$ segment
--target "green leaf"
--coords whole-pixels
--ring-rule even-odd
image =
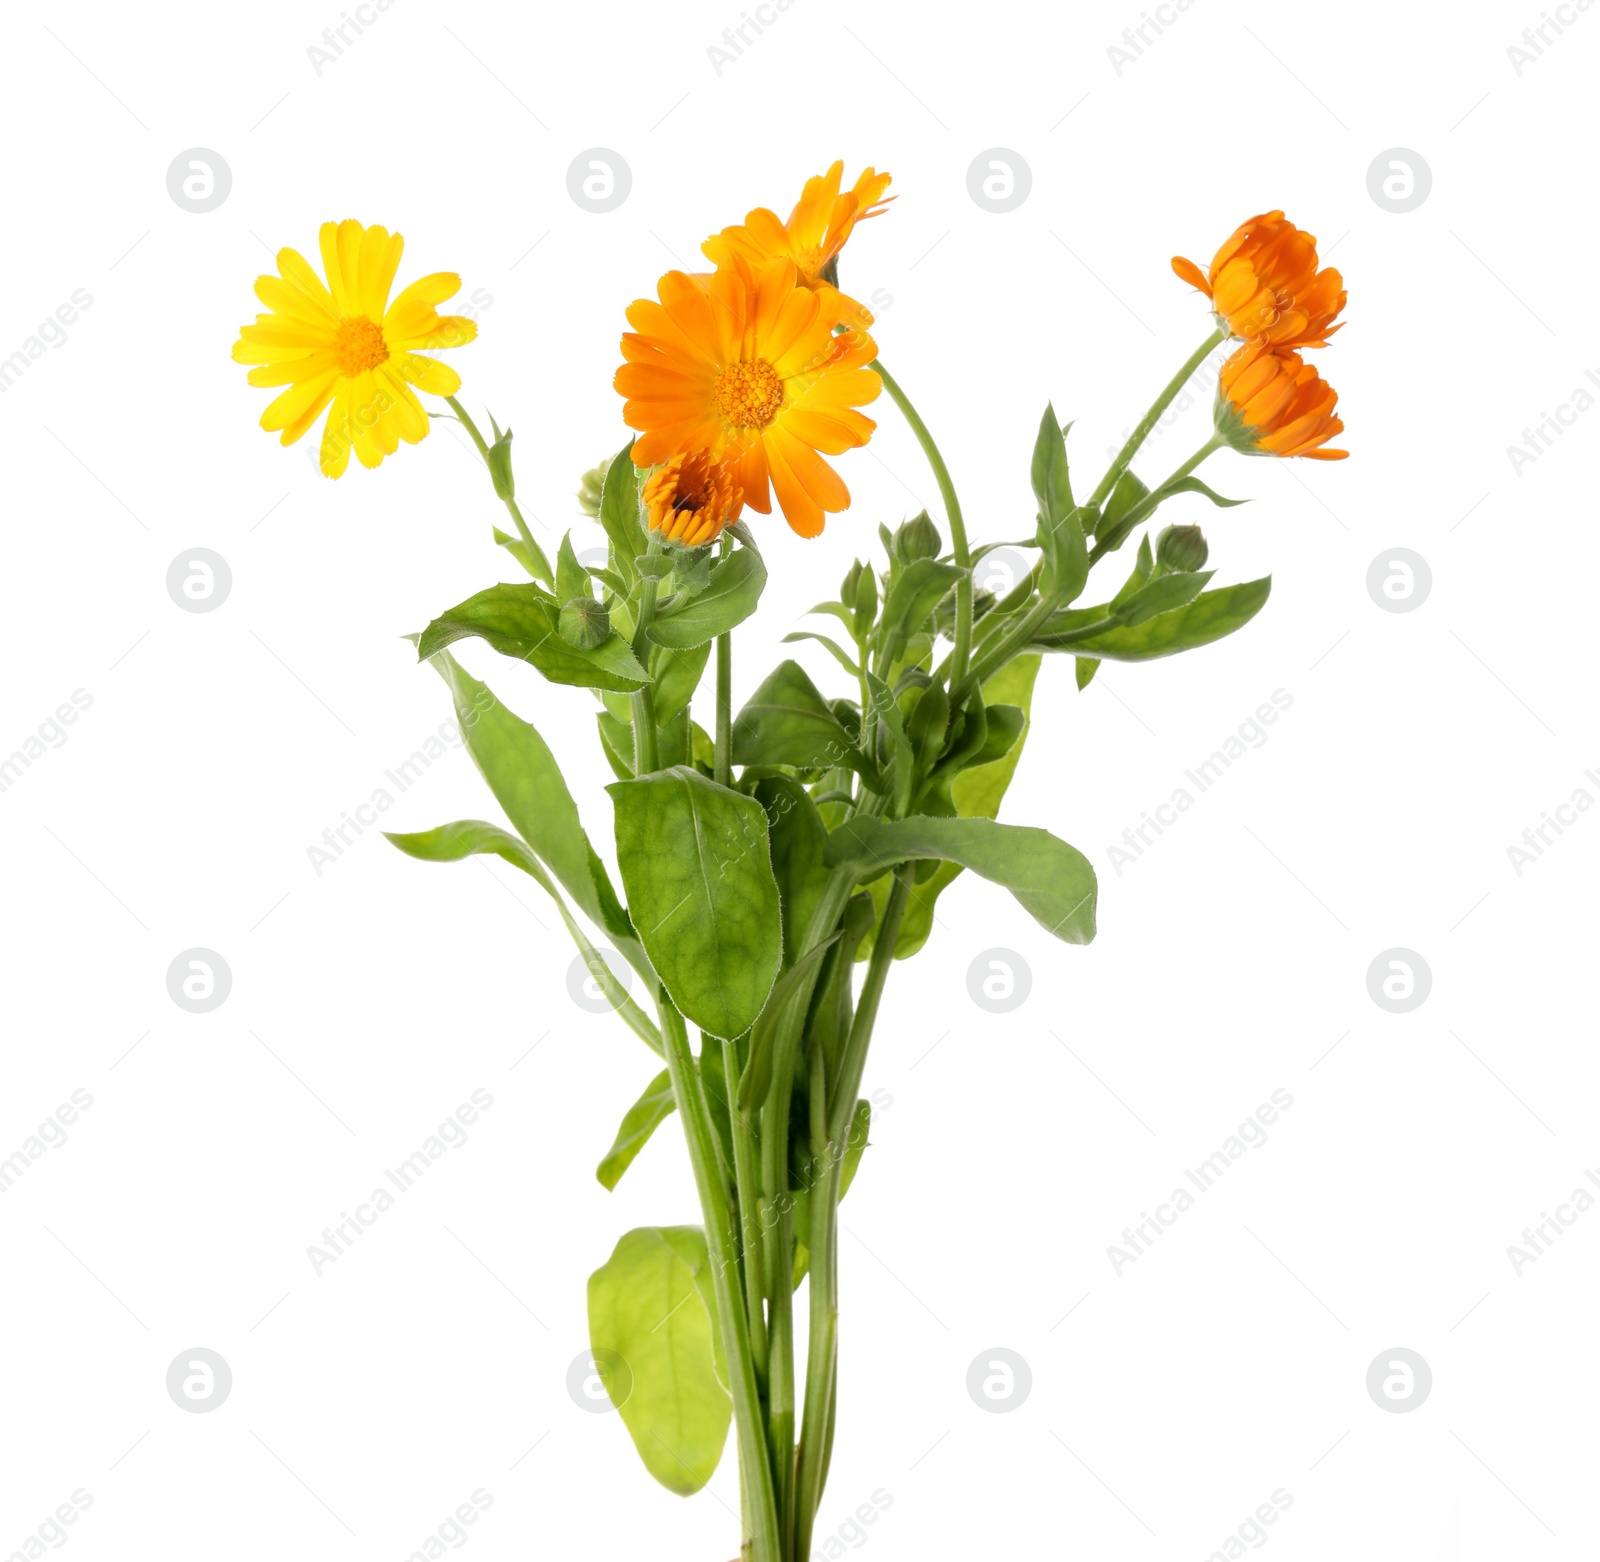
[[[830,837],[829,862],[850,865],[863,880],[876,876],[898,862],[931,858],[956,863],[1011,891],[1021,904],[1051,935],[1070,943],[1089,943],[1094,935],[1096,881],[1092,867],[1078,850],[1038,828],[1003,825],[983,818],[937,818],[918,816],[892,821],[856,815]]]
[[[906,642],[920,627],[956,583],[968,573],[954,564],[947,564],[931,558],[921,558],[897,571],[887,591],[879,633],[883,667],[892,668]],[[860,609],[858,596],[858,623]]]
[[[1162,500],[1184,492],[1197,492],[1203,494],[1215,505],[1221,507],[1234,507],[1251,501],[1245,500],[1233,500],[1223,497],[1196,476],[1190,475],[1176,482],[1164,484],[1160,490],[1160,496]]]
[[[801,1005],[797,1016],[789,1014],[789,1001],[814,977],[817,966],[840,935],[838,931],[806,953],[775,984],[764,1009],[752,1029],[749,1060],[739,1082],[738,1104],[741,1111],[749,1113],[763,1106],[772,1083],[772,1060],[780,1032],[786,1024],[795,1029],[804,1021],[804,1009]]]
[[[856,662],[838,643],[828,636],[820,633],[805,631],[797,631],[784,636],[783,643],[794,643],[806,640],[816,641],[823,645],[840,665],[853,677],[859,678],[860,670]]]
[[[799,664],[791,660],[780,663],[739,711],[732,728],[733,762],[740,765],[764,764],[789,765],[806,769],[823,769],[846,764],[859,769],[860,757],[829,705]]]
[[[767,820],[760,803],[713,782],[687,766],[608,785],[614,803],[617,856],[632,915],[644,948],[676,1006],[704,1032],[720,1037],[737,1037],[750,1027],[760,1013],[782,964],[782,931],[778,890],[770,862]]]
[[[684,649],[657,648],[652,652],[650,660],[655,686],[656,713],[658,725],[664,726],[687,707],[703,675],[713,642],[707,641],[702,644]]]
[[[768,822],[770,857],[783,911],[784,965],[793,964],[830,875],[826,864],[827,830],[811,796],[796,778],[780,774],[763,777],[755,787],[755,797],[763,808]]]
[[[558,605],[564,605],[576,598],[592,599],[592,593],[588,572],[577,562],[570,531],[565,534],[559,547],[556,566],[555,594]]]
[[[588,1318],[594,1364],[647,1469],[666,1488],[685,1497],[705,1487],[719,1463],[731,1420],[731,1397],[718,1372],[714,1354],[715,1310],[704,1234],[699,1227],[647,1228],[628,1232],[588,1282]]]
[[[568,644],[558,633],[559,608],[551,594],[531,583],[494,585],[450,609],[431,622],[418,641],[419,656],[427,659],[458,640],[471,636],[483,638],[499,653],[531,663],[549,682],[630,693],[649,680],[625,640],[615,633],[595,648],[583,651]]]
[[[649,980],[649,970],[626,911],[622,908],[605,867],[591,845],[556,760],[537,730],[505,707],[489,689],[466,672],[449,653],[439,653],[431,661],[450,689],[460,729],[467,747],[495,797],[517,831],[560,882],[585,916],[609,935],[628,961]]]
[[[1101,664],[1097,658],[1078,656],[1075,661],[1075,678],[1077,690],[1082,691],[1092,681]]]
[[[1176,571],[1155,576],[1121,603],[1118,611],[1127,627],[1136,626],[1158,615],[1185,605],[1195,599],[1214,575],[1215,571]]]
[[[597,1167],[596,1174],[598,1181],[609,1190],[614,1190],[623,1175],[657,1128],[676,1109],[669,1071],[661,1071],[623,1117],[611,1149]]]
[[[1125,516],[1130,513],[1137,504],[1149,495],[1148,486],[1130,470],[1125,470],[1119,478],[1104,508],[1097,530],[1100,536],[1111,536]]]
[[[639,471],[631,460],[631,439],[607,466],[603,482],[599,519],[611,542],[615,568],[630,582],[636,573],[635,559],[644,549],[646,540],[639,513]]]
[[[665,1053],[659,1033],[631,998],[579,926],[539,860],[524,841],[497,826],[480,820],[464,820],[419,833],[386,833],[386,839],[408,855],[424,861],[455,862],[472,855],[496,855],[527,873],[550,895],[587,968],[618,1015],[660,1056]],[[642,964],[642,953],[635,939],[618,940],[624,953],[633,950]]]
[[[1259,580],[1206,592],[1185,606],[1160,614],[1138,625],[1113,627],[1086,639],[1071,639],[1072,633],[1105,617],[1106,608],[1070,611],[1051,616],[1033,642],[1036,650],[1071,650],[1074,654],[1117,661],[1139,662],[1159,658],[1210,644],[1240,629],[1262,609],[1270,593],[1270,576]]]
[[[506,533],[496,526],[493,530],[494,542],[512,555],[530,576],[536,580],[549,584],[553,582],[552,572],[547,559],[535,542],[531,549],[519,538]]]
[[[607,711],[597,712],[597,721],[602,749],[613,772],[618,780],[630,780],[634,777],[633,738],[630,724],[619,719]]]
[[[1031,462],[1031,482],[1038,505],[1040,545],[1044,546],[1043,538],[1070,515],[1075,507],[1070,480],[1064,433],[1051,404],[1047,404],[1036,439]]]
[[[653,643],[684,650],[705,644],[744,621],[755,611],[768,576],[760,556],[748,549],[737,549],[716,563],[705,588],[687,601],[681,609],[652,621],[647,632]]]
[[[847,629],[851,631],[853,638],[864,641],[870,633],[875,622],[879,600],[879,581],[875,570],[868,564],[863,570],[858,581],[852,614],[844,620]]]

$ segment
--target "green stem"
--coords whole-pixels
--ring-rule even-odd
[[[731,705],[732,647],[731,631],[716,636],[716,709],[714,773],[716,781],[723,786],[732,786],[731,737],[732,716]]]
[[[1224,446],[1226,442],[1220,434],[1214,434],[1200,448],[1134,506],[1118,521],[1115,531],[1100,539],[1088,556],[1091,566],[1106,554],[1116,549],[1163,501],[1171,487],[1192,473],[1211,454]]]
[[[1226,328],[1219,328],[1212,333],[1190,357],[1168,383],[1135,427],[1088,502],[1088,508],[1098,508],[1107,498],[1162,414],[1211,352],[1228,337]]]
[[[915,873],[915,863],[899,867],[874,936],[873,950],[841,1061],[838,1085],[831,1101],[825,1102],[820,1053],[812,1060],[812,1163],[822,1174],[811,1190],[810,1273],[810,1320],[805,1412],[797,1463],[798,1499],[796,1504],[793,1557],[809,1557],[812,1531],[826,1476],[835,1406],[838,1309],[837,1218],[843,1164],[871,1038]]]
[[[548,560],[543,551],[533,538],[513,496],[506,496],[503,500],[517,529],[520,539],[531,557],[542,569],[542,573],[535,576],[553,587],[553,576]],[[445,399],[457,418],[467,430],[487,467],[489,463],[489,448],[478,428],[456,397],[448,395]]]
[[[654,772],[658,767],[658,738],[655,714],[654,685],[648,682],[630,697],[634,746],[635,775],[644,775]],[[648,669],[650,648],[647,631],[655,616],[657,603],[658,581],[652,576],[646,575],[641,578],[637,623],[633,643],[634,654],[640,665]]]
[[[749,1502],[751,1562],[784,1562],[771,1467],[761,1433],[760,1401],[743,1298],[735,1294],[740,1274],[739,1248],[726,1185],[718,1170],[714,1129],[682,1016],[663,991],[658,1001],[669,1071],[702,1207],[718,1318],[728,1362],[742,1482]]]
[[[956,627],[952,669],[952,683],[964,680],[970,654],[973,622],[973,594],[970,573],[972,561],[962,511],[946,464],[932,435],[901,387],[878,359],[873,366],[922,448],[939,487],[950,529],[955,564],[969,573],[957,582]]]
[[[743,1257],[745,1285],[754,1366],[758,1387],[764,1392],[768,1373],[768,1338],[763,1304],[766,1293],[759,1209],[760,1186],[753,1125],[749,1116],[737,1107],[733,1087],[741,1075],[737,1043],[724,1039],[722,1046],[725,1078],[730,1082],[730,1111],[734,1156],[734,1169],[740,1224],[740,1246]]]

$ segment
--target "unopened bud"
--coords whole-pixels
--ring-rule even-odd
[[[577,597],[567,603],[561,610],[558,626],[561,638],[568,644],[578,649],[593,649],[605,641],[611,633],[610,614],[604,605],[591,598]]]
[[[1159,564],[1169,571],[1184,572],[1200,570],[1207,562],[1209,550],[1200,527],[1196,525],[1168,526],[1159,536],[1157,544],[1157,559]]]

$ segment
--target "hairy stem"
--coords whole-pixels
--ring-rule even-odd
[[[542,572],[536,571],[536,577],[553,586],[553,575],[547,558],[533,537],[513,497],[509,496],[503,500],[517,529],[520,540]],[[476,425],[456,397],[448,395],[445,400],[470,436],[487,466],[489,461],[489,447]]]

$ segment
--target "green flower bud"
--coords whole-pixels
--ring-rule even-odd
[[[1196,525],[1168,526],[1159,536],[1157,544],[1157,562],[1167,570],[1176,572],[1197,571],[1207,563],[1209,550],[1200,527]]]
[[[558,626],[561,638],[568,644],[579,649],[593,649],[605,641],[611,633],[610,615],[604,605],[591,598],[577,597],[567,603],[561,610]]]
[[[609,457],[583,475],[577,497],[580,508],[591,518],[598,518],[604,479],[610,463]]]
[[[847,608],[854,609],[859,585],[863,570],[862,561],[856,559],[840,586],[840,600]]]
[[[904,523],[894,534],[892,550],[894,558],[901,564],[908,564],[919,559],[937,557],[942,550],[942,538],[937,528],[924,511]]]

